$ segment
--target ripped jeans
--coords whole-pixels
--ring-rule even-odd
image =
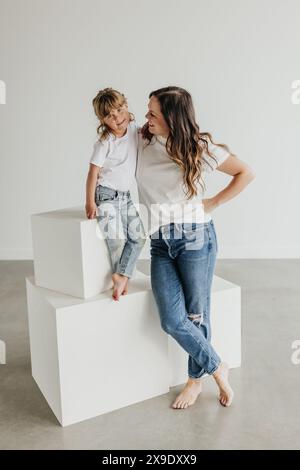
[[[106,240],[111,262],[112,272],[121,274],[129,278],[132,276],[137,260],[146,241],[146,237],[143,225],[138,213],[131,199],[130,191],[118,191],[101,185],[97,185],[95,193],[95,201],[98,208],[98,216],[97,218],[100,229],[100,235]]]
[[[206,223],[173,223],[162,226],[155,233],[150,236],[151,242],[151,281],[152,289],[159,313],[161,325],[164,331],[172,336],[189,355],[188,360],[188,375],[192,378],[199,378],[206,373],[213,374],[220,364],[221,360],[211,344],[210,305],[211,287],[217,252],[217,240],[213,222],[212,220]]]

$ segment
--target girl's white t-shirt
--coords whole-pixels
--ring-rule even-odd
[[[147,146],[148,141],[143,139],[139,132],[138,145],[138,156],[136,172],[136,177],[138,188],[140,207],[140,212],[143,216],[144,227],[149,236],[159,229],[159,227],[170,223],[187,223],[192,222],[203,223],[211,220],[211,216],[204,211],[202,200],[203,196],[203,191],[199,182],[197,189],[197,195],[188,200],[183,181],[183,173],[180,167],[170,159],[165,146],[167,139],[159,136],[154,136],[150,144]],[[216,157],[216,162],[210,157],[204,153],[204,163],[202,168],[204,172],[212,172],[227,159],[231,153],[222,148],[209,142],[208,145],[209,151]],[[146,206],[146,210],[141,209],[142,206]],[[209,164],[205,163],[207,160]]]
[[[97,181],[97,185],[101,184],[115,190],[128,191],[134,182],[135,176],[137,158],[138,136],[138,129],[135,121],[131,121],[128,126],[126,134],[119,138],[110,133],[106,140],[102,141],[96,141],[94,145],[93,151],[90,159],[90,163],[102,168]]]

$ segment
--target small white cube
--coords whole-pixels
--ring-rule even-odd
[[[110,289],[113,285],[111,277],[112,271],[109,253],[106,242],[102,235],[97,219],[87,219],[83,208],[72,208],[31,215],[34,261],[35,285],[85,299],[91,297]]]

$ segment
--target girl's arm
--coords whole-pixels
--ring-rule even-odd
[[[218,170],[229,175],[233,177],[230,183],[221,191],[211,198],[203,199],[203,203],[205,212],[210,212],[220,205],[228,201],[236,196],[255,178],[255,174],[249,166],[241,160],[231,154],[217,169]]]
[[[96,217],[97,215],[97,206],[95,202],[95,192],[98,175],[100,173],[101,169],[101,168],[93,164],[90,164],[90,166],[86,182],[86,206],[85,206],[87,218],[91,219]]]

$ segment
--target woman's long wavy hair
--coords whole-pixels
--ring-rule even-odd
[[[127,104],[127,100],[125,96],[120,92],[112,88],[104,88],[98,92],[92,101],[93,107],[96,115],[100,122],[99,126],[97,128],[97,133],[99,137],[99,140],[105,140],[109,135],[111,131],[109,127],[104,123],[104,119],[109,115],[112,110],[117,109]],[[129,112],[130,117],[130,121],[133,121],[135,119],[133,114]]]
[[[202,176],[202,168],[204,163],[212,167],[211,163],[205,158],[204,153],[206,154],[216,162],[216,158],[208,149],[208,141],[229,151],[229,148],[224,144],[216,144],[213,140],[210,132],[201,132],[195,118],[195,112],[191,96],[189,92],[182,88],[174,86],[169,86],[150,92],[149,99],[154,96],[158,99],[163,116],[169,128],[169,134],[166,143],[166,150],[171,159],[182,169],[187,198],[190,199],[197,194],[197,185],[199,182],[203,190],[206,188]],[[147,146],[152,142],[153,135],[149,130],[148,122],[142,127],[142,137],[148,141]]]

